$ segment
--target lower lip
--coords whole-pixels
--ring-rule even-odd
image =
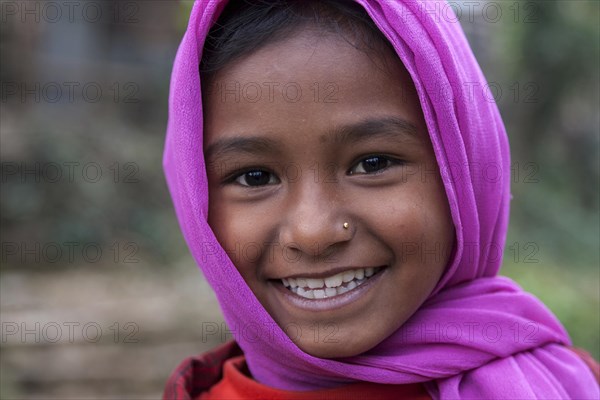
[[[289,290],[282,283],[272,283],[283,296],[286,301],[298,308],[308,311],[326,311],[338,309],[346,306],[356,301],[366,295],[369,290],[374,287],[386,272],[388,268],[384,268],[368,279],[362,284],[351,290],[340,295],[332,297],[320,299],[308,299],[298,295]]]

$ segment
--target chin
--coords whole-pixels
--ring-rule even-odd
[[[329,338],[323,336],[327,335],[322,335],[320,342],[314,342],[313,338],[303,341],[295,341],[295,343],[301,350],[310,355],[319,358],[325,358],[330,359],[351,357],[359,355],[367,351],[376,346],[379,342],[373,342],[369,341],[362,343],[356,343],[348,344],[349,340],[345,340],[341,338],[337,338],[333,337]],[[357,341],[354,337],[351,341]]]

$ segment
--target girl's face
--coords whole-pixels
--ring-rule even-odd
[[[384,67],[381,58],[356,49],[341,38],[306,31],[291,38],[276,42],[228,65],[216,75],[205,103],[204,141],[209,183],[209,223],[216,236],[259,301],[296,344],[308,354],[325,358],[353,356],[370,349],[399,328],[424,302],[440,278],[448,262],[454,240],[454,230],[444,190],[420,106],[411,79],[396,56],[389,55]],[[268,340],[268,326],[263,340]]]

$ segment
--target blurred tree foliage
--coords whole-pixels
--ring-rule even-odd
[[[485,74],[505,82],[503,96],[499,102],[510,139],[513,163],[513,194],[510,241],[539,243],[541,262],[550,262],[573,266],[600,268],[599,239],[600,235],[599,192],[600,173],[599,158],[600,52],[599,3],[595,1],[536,1],[521,3],[519,23],[504,24],[502,34],[495,37],[496,48],[502,49],[502,53],[493,54],[484,68]]]
[[[505,92],[499,103],[511,142],[513,183],[510,228],[506,247],[503,273],[511,277],[537,296],[558,316],[569,332],[575,345],[588,349],[596,359],[600,358],[600,230],[599,196],[600,170],[599,160],[600,126],[599,118],[600,98],[600,3],[596,1],[538,1],[523,3],[521,19],[530,18],[530,23],[504,24],[502,35],[493,36],[494,48],[502,49],[502,53],[489,55],[482,66],[489,80],[505,81]]]

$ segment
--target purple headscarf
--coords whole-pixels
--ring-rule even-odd
[[[206,35],[227,1],[199,0],[195,4],[174,64],[169,102],[169,119],[164,160],[165,172],[179,221],[190,250],[216,294],[229,327],[243,350],[253,377],[263,384],[285,390],[309,390],[335,386],[354,381],[365,381],[389,384],[426,382],[429,393],[436,398],[599,398],[598,386],[588,367],[564,345],[570,344],[567,333],[556,318],[541,302],[508,279],[496,276],[500,266],[507,228],[510,193],[510,159],[507,137],[495,102],[482,89],[487,85],[457,20],[445,1],[414,1],[358,0],[391,43],[415,84],[445,188],[456,233],[456,243],[452,259],[430,297],[403,326],[371,350],[357,356],[337,360],[316,358],[300,350],[279,327],[258,301],[216,239],[207,222],[208,188],[203,151],[203,116],[198,68]]]

